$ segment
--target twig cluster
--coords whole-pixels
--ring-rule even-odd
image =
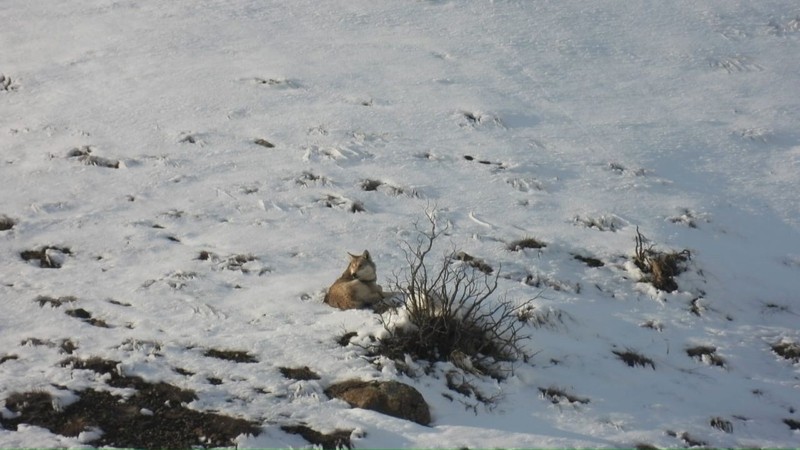
[[[431,361],[448,361],[468,372],[502,378],[505,372],[503,362],[512,362],[525,356],[520,342],[528,337],[522,334],[525,323],[519,319],[521,310],[529,306],[530,300],[518,303],[504,298],[496,299],[494,295],[498,287],[499,270],[489,274],[465,262],[454,248],[446,252],[440,262],[434,263],[430,261],[437,241],[447,230],[440,227],[433,213],[426,212],[428,226],[424,229],[416,224],[417,240],[405,243],[404,252],[407,265],[396,275],[391,289],[399,294],[400,305],[381,317],[388,336],[378,340],[378,353],[396,359],[402,359],[406,354],[415,359]],[[394,319],[403,313],[409,325],[397,325]]]

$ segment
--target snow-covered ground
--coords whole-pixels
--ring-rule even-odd
[[[121,372],[197,391],[190,406],[262,423],[261,435],[238,438],[239,447],[303,446],[306,441],[280,430],[281,425],[302,423],[322,432],[351,428],[354,447],[678,447],[700,442],[716,447],[798,447],[800,434],[788,425],[800,421],[800,363],[773,353],[772,345],[800,341],[800,8],[796,1],[457,1],[75,0],[67,2],[3,0],[0,7],[0,215],[14,222],[0,237],[0,405],[14,392],[45,391],[57,395],[105,386],[99,374],[63,366],[59,343],[70,339],[76,357],[121,361]],[[339,311],[322,303],[323,292],[347,265],[347,253],[370,249],[383,284],[405,264],[401,247],[431,205],[450,227],[448,242],[502,270],[500,290],[510,299],[530,300],[553,319],[542,327],[527,327],[529,360],[502,382],[476,376],[471,382],[498,401],[490,408],[448,389],[442,375],[449,363],[415,379],[364,358],[364,349],[335,342],[348,330],[365,337],[383,329],[371,311]],[[349,406],[322,393],[329,384],[351,378],[398,380],[418,388],[432,409],[431,428]],[[642,282],[631,260],[637,229],[662,251],[691,251],[688,271],[677,277],[678,290],[668,294]],[[23,425],[16,431],[0,429],[0,447],[47,447],[91,444]],[[211,348],[247,351],[257,362],[239,363],[203,356]],[[307,366],[322,376],[316,381],[288,381],[277,368]],[[23,260],[20,253],[45,247],[58,269]],[[612,352],[630,350],[649,358],[654,366],[629,367]],[[508,251],[508,242],[532,236],[548,244],[541,250]],[[589,402],[550,401],[540,390],[558,388]],[[715,347],[720,363],[686,354],[697,346]],[[76,297],[70,306],[39,305],[39,297]],[[80,307],[108,328],[64,314]],[[600,258],[604,267],[589,267],[573,256]],[[364,179],[382,183],[376,190],[363,190]]]

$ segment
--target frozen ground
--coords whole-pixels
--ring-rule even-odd
[[[800,9],[795,1],[584,2],[580,1],[216,1],[0,1],[0,223],[0,285],[0,405],[14,392],[45,391],[68,403],[87,388],[110,389],[101,375],[61,364],[68,356],[120,361],[120,372],[196,391],[189,407],[259,422],[262,434],[237,439],[239,447],[307,446],[302,438],[282,432],[281,425],[304,424],[319,431],[350,430],[354,447],[628,447],[633,446],[800,447],[800,365],[773,352],[773,345],[800,343]],[[339,311],[321,303],[324,290],[344,269],[347,251],[371,250],[382,284],[404,264],[400,247],[430,204],[450,226],[450,242],[502,270],[501,289],[509,298],[534,299],[537,311],[554,319],[528,330],[531,359],[504,382],[474,377],[473,384],[499,400],[490,408],[448,389],[441,375],[447,364],[414,379],[397,372],[389,362],[378,367],[356,346],[335,343],[348,330],[365,337],[382,329],[370,311]],[[403,381],[420,390],[433,411],[431,428],[356,408],[322,394],[326,385],[352,377]],[[637,228],[662,251],[691,251],[688,271],[677,277],[678,289],[668,294],[642,282],[631,260]],[[91,433],[68,438],[31,425],[0,430],[0,447],[91,446]],[[204,349],[245,350],[256,362],[240,363],[204,356]],[[316,381],[288,381],[277,368],[307,366],[322,376]],[[508,251],[507,242],[532,236],[548,244],[541,250]],[[651,358],[652,366],[629,367],[612,352],[629,351]],[[41,268],[41,259],[23,260],[23,252],[49,247],[44,260],[61,268]],[[551,387],[589,401],[574,402],[541,394]],[[600,259],[603,267],[589,267],[573,255]],[[714,353],[691,358],[687,350],[714,347]],[[374,190],[363,190],[364,179],[383,183]],[[39,304],[42,296],[75,300]]]

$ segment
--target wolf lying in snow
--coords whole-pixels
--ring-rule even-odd
[[[348,253],[350,257],[350,263],[342,275],[331,285],[325,297],[324,302],[339,309],[350,309],[370,307],[380,302],[386,297],[381,286],[377,284],[376,266],[370,256],[369,252],[365,250],[362,255],[355,255]]]

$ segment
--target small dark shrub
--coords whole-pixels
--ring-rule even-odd
[[[708,364],[720,367],[725,367],[725,359],[716,354],[716,347],[710,346],[696,346],[687,349],[686,352],[688,356],[699,360]]]
[[[276,146],[275,145],[268,141],[262,138],[260,138],[253,140],[254,144],[267,148],[273,148]]]
[[[241,363],[255,363],[259,361],[253,356],[244,351],[228,350],[209,349],[204,352],[204,356]]]
[[[686,270],[684,264],[691,256],[689,250],[685,250],[678,252],[667,253],[654,250],[654,245],[644,246],[648,241],[639,231],[637,226],[637,235],[635,238],[635,244],[634,263],[645,275],[642,281],[649,282],[658,289],[667,292],[672,292],[678,289],[678,285],[673,278]]]
[[[793,342],[784,340],[775,344],[771,346],[772,350],[778,355],[785,359],[790,360],[796,363],[800,361],[800,344]]]
[[[338,338],[336,342],[341,346],[344,347],[350,344],[351,339],[359,334],[356,332],[347,332],[342,335],[342,336]]]
[[[507,248],[511,251],[520,251],[524,249],[540,249],[546,247],[546,244],[543,242],[531,237],[527,237],[522,239],[516,240],[508,244]]]
[[[4,231],[12,229],[16,224],[15,220],[7,216],[0,214],[0,231]]]
[[[710,425],[715,428],[725,432],[726,433],[733,433],[733,424],[729,421],[720,417],[713,417],[710,421]]]
[[[649,358],[635,352],[631,350],[622,351],[618,351],[614,350],[613,353],[621,360],[631,367],[637,367],[635,366],[645,367],[649,365],[655,371],[655,365],[653,361]]]
[[[571,404],[576,403],[583,404],[587,404],[591,401],[587,398],[579,397],[568,393],[564,390],[556,387],[551,387],[547,388],[539,388],[542,397],[554,404],[559,404],[565,401]]]
[[[428,212],[429,229],[423,231],[416,225],[418,235],[415,243],[406,242],[404,250],[407,265],[400,274],[396,274],[391,290],[400,293],[401,307],[381,316],[387,336],[379,338],[374,350],[378,354],[401,360],[407,355],[417,360],[436,361],[450,361],[465,370],[500,378],[504,377],[505,365],[525,356],[521,343],[528,337],[521,334],[526,323],[519,319],[519,313],[529,306],[530,301],[516,303],[504,298],[494,298],[499,276],[477,264],[475,259],[463,252],[453,251],[447,252],[440,263],[431,263],[430,259],[436,240],[443,234],[432,212]],[[399,326],[392,319],[405,313],[408,324]]]
[[[286,433],[298,435],[315,446],[319,446],[324,450],[333,450],[346,448],[348,449],[353,448],[350,439],[352,431],[344,430],[337,430],[328,434],[324,434],[304,425],[283,425],[280,429]]]
[[[306,366],[302,367],[296,368],[280,367],[279,366],[279,370],[284,377],[288,379],[299,380],[319,380],[321,377]]]
[[[38,302],[40,307],[44,307],[45,305],[49,305],[52,307],[57,308],[61,306],[66,303],[72,303],[76,301],[76,297],[72,296],[65,296],[57,298],[46,296],[38,296],[34,301]]]
[[[24,260],[29,262],[34,261],[39,263],[39,267],[56,269],[61,268],[63,255],[71,255],[72,253],[70,249],[66,247],[45,246],[35,250],[27,250],[20,253],[20,257]]]
[[[605,264],[600,260],[596,258],[579,255],[574,255],[574,259],[582,262],[588,266],[594,268],[601,267]]]

